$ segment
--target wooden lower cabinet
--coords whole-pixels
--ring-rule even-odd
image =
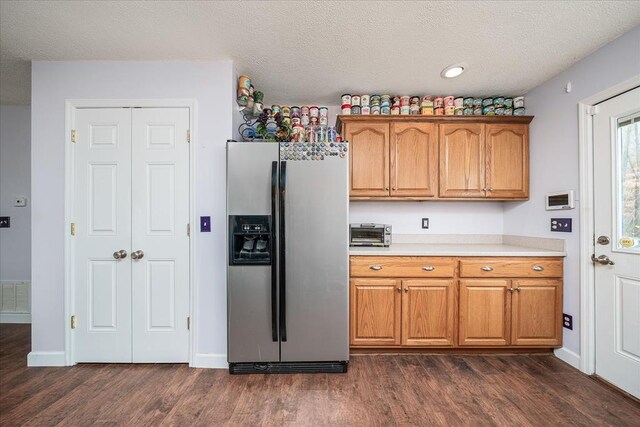
[[[460,280],[460,290],[459,345],[492,346],[505,346],[509,344],[510,308],[509,290],[510,286],[510,280],[490,279]]]
[[[377,346],[395,346],[401,344],[401,294],[400,281],[392,279],[351,279],[350,284],[350,345]]]
[[[512,280],[512,304],[511,341],[511,345],[538,346],[544,345],[555,346],[561,344],[562,330],[562,280],[538,280],[531,279],[527,280]]]
[[[454,346],[455,320],[455,289],[453,280],[435,280],[416,279],[402,281],[403,294],[402,299],[402,345],[413,346]]]

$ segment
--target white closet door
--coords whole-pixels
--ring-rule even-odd
[[[76,224],[71,257],[77,325],[74,338],[75,358],[76,362],[131,362],[131,264],[129,255],[120,259],[119,251],[130,252],[131,240],[131,113],[129,109],[110,108],[106,109],[78,109],[76,115],[76,142],[74,146],[73,204],[72,221]]]
[[[187,136],[189,128],[189,110],[185,108],[145,108],[133,110],[132,177],[131,183],[133,204],[132,217],[132,250],[133,362],[187,362],[189,353],[189,339],[187,323],[189,312],[189,238],[187,234],[189,219],[189,146]]]

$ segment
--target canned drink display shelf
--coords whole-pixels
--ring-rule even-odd
[[[348,122],[409,122],[456,123],[464,122],[473,123],[514,124],[519,123],[524,124],[528,124],[533,120],[534,116],[529,115],[515,116],[499,116],[493,115],[483,116],[445,115],[441,116],[427,115],[338,115],[336,122],[336,129],[339,134],[342,133],[342,124]]]

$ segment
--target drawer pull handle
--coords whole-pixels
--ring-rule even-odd
[[[374,266],[370,266],[370,269],[377,271],[381,270],[382,268],[382,266],[376,265],[372,265]]]
[[[531,268],[535,271],[543,271],[544,269],[544,267],[539,265],[535,265]]]
[[[431,266],[424,266],[421,268],[425,271],[434,271],[435,269],[435,267]]]
[[[489,266],[484,266],[480,268],[482,269],[480,270],[487,271],[493,271],[493,267]]]

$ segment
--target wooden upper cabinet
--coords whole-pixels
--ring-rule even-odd
[[[391,196],[422,197],[432,197],[437,196],[438,167],[438,141],[437,124],[431,123],[392,122],[390,130],[391,150],[390,156],[391,160],[390,168]]]
[[[400,345],[401,339],[401,302],[400,281],[392,279],[351,279],[350,284],[350,344],[356,346],[389,346]]]
[[[515,280],[511,283],[514,289],[512,293],[512,324],[511,345],[536,346],[540,345],[559,346],[562,342],[562,326],[561,322],[562,312],[562,280],[545,280],[528,279],[524,280]]]
[[[363,123],[350,123],[345,130],[345,136],[350,146],[350,196],[389,196],[389,123]]]
[[[486,185],[488,198],[527,198],[529,194],[529,158],[528,125],[516,124],[486,124]]]
[[[439,174],[440,180],[440,197],[447,198],[480,198],[485,196],[485,151],[484,124],[469,123],[465,124],[457,123],[439,124],[440,158]]]
[[[402,300],[402,345],[415,346],[454,346],[454,328],[456,323],[455,302],[455,289],[453,280],[422,279],[420,280],[402,280],[403,295]]]
[[[510,329],[510,297],[509,292],[510,280],[493,279],[479,280],[460,280],[459,290],[460,294],[459,301],[459,346],[502,346],[509,345],[510,339],[509,335]]]

